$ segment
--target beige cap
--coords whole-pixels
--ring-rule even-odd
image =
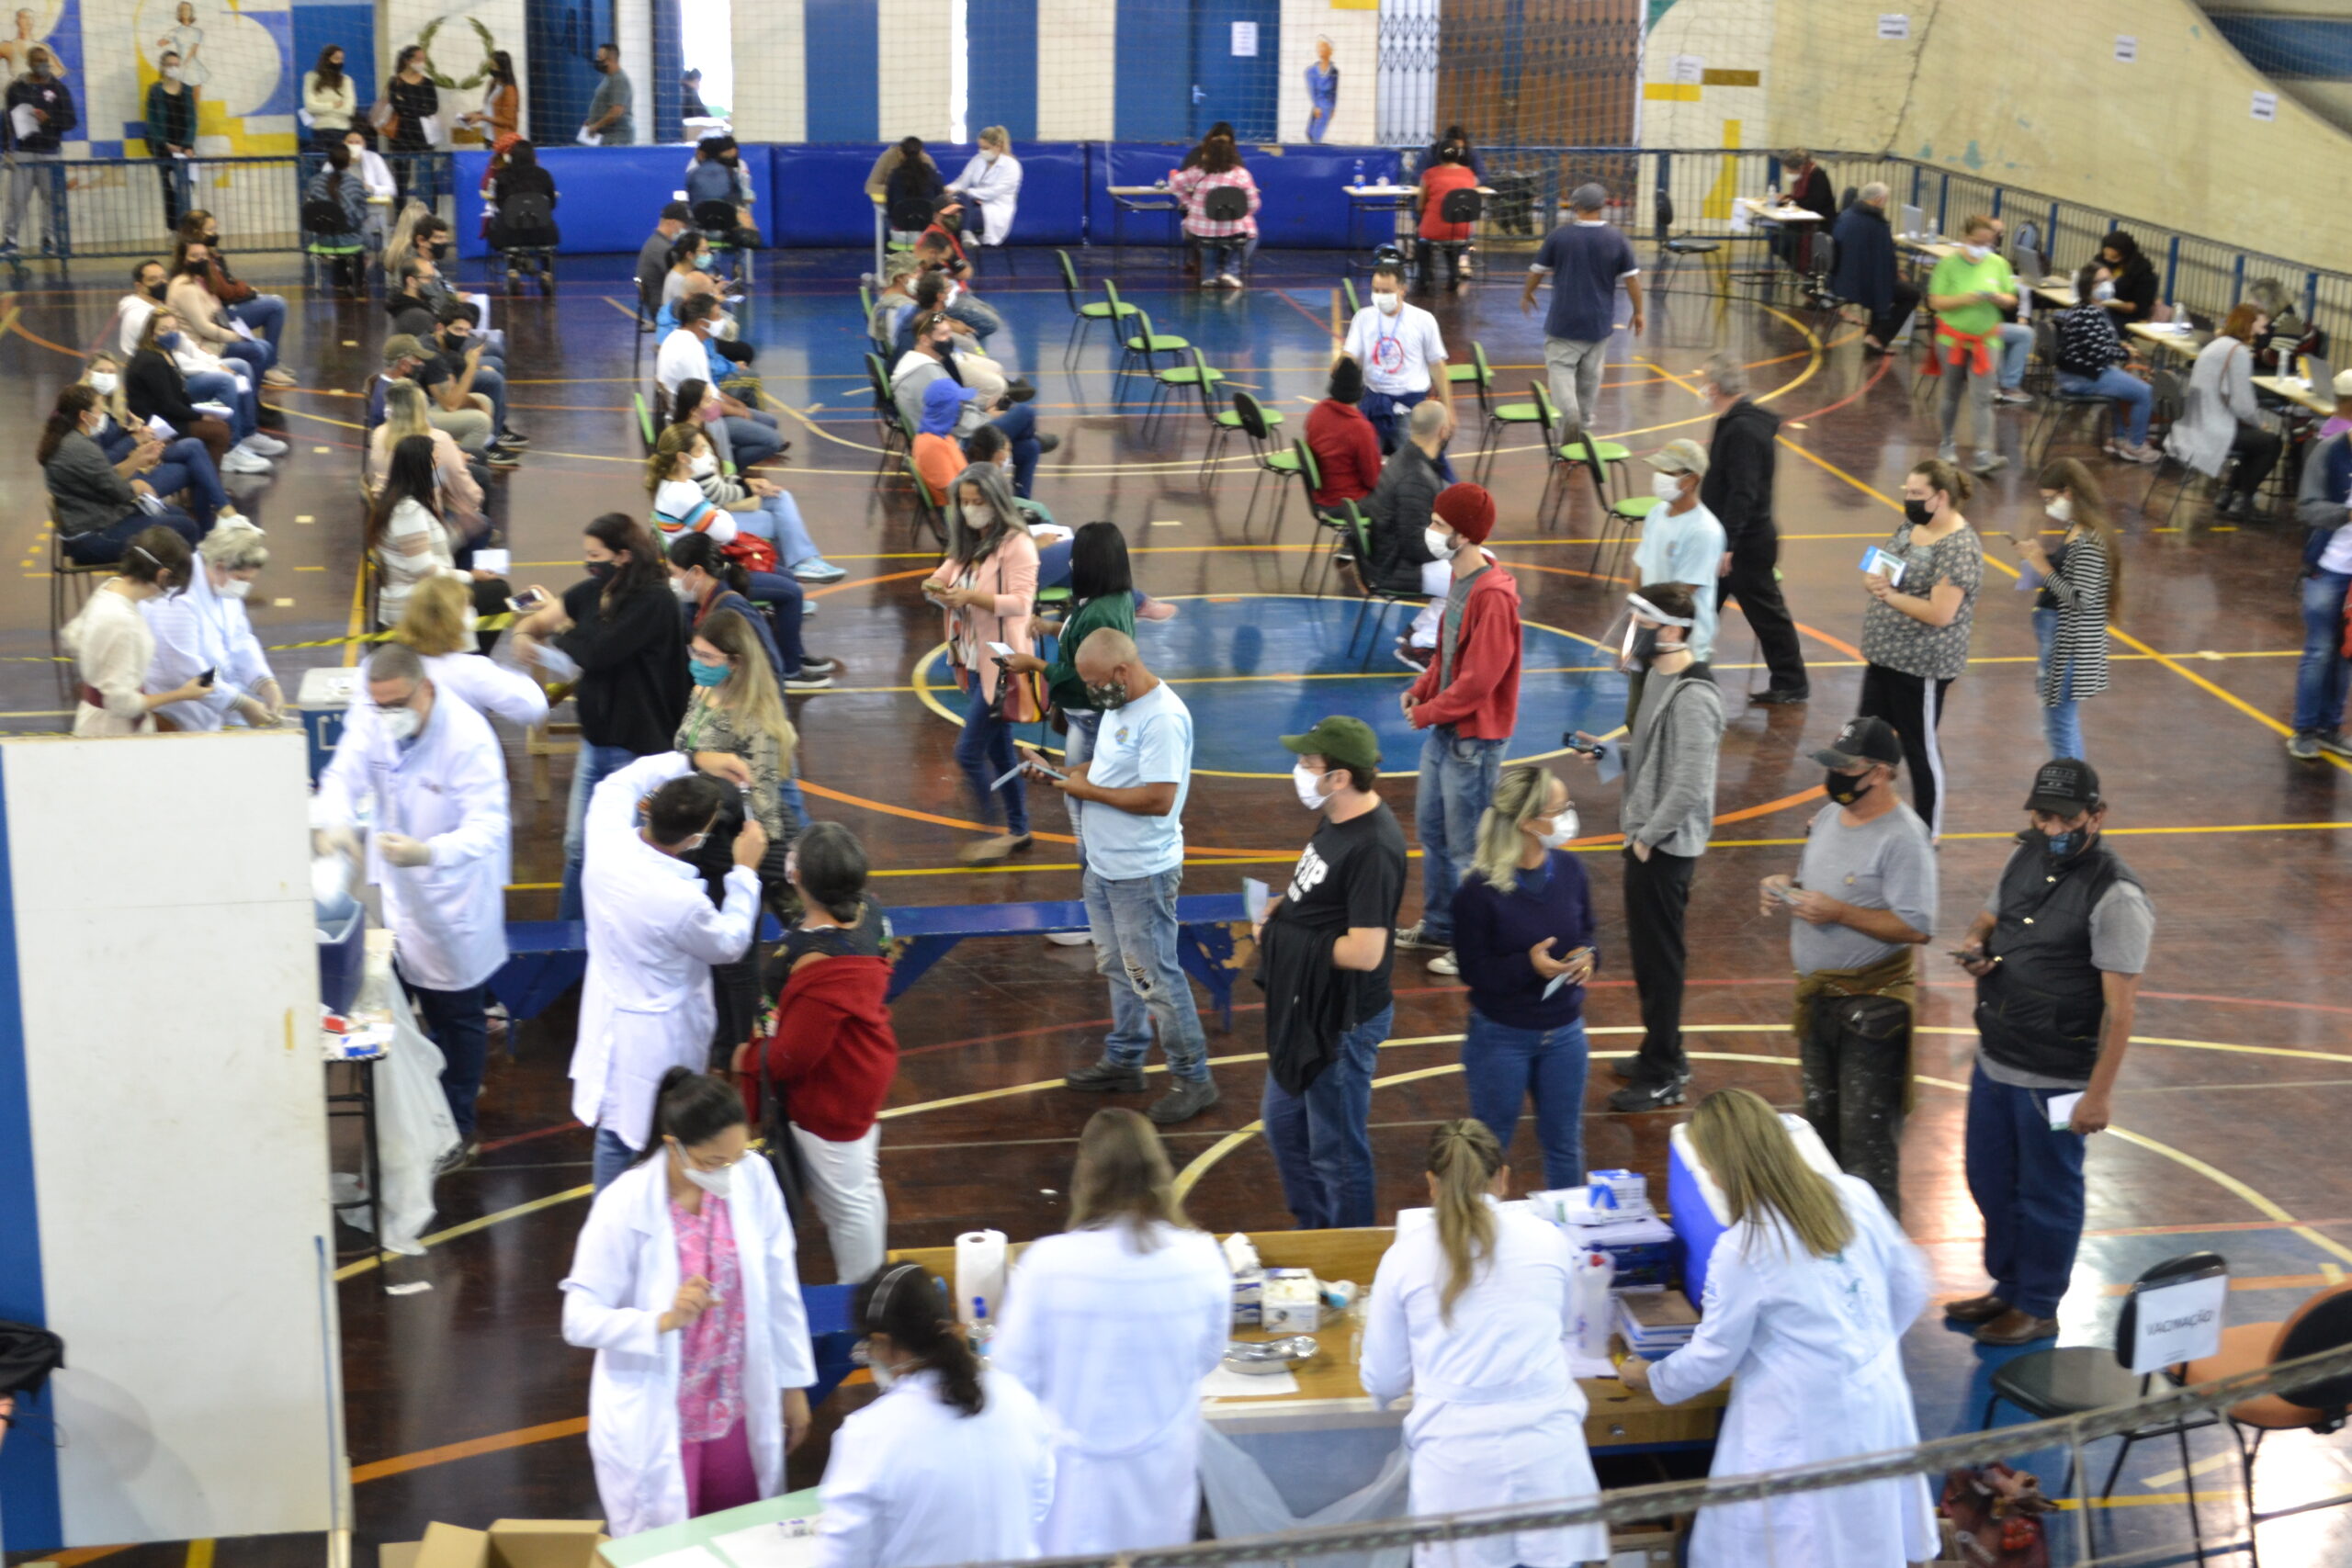
[[[1663,473],[1705,475],[1710,466],[1706,450],[1695,440],[1683,438],[1671,441],[1645,459],[1656,469]]]

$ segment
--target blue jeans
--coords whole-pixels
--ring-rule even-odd
[[[249,367],[256,384],[264,373],[275,364],[275,355],[265,341],[238,340],[219,345],[216,351],[217,357],[240,361]]]
[[[227,313],[260,335],[269,345],[273,361],[282,336],[288,308],[282,296],[257,295],[251,299],[227,308]]]
[[[1247,265],[1258,246],[1258,237],[1244,234],[1224,237],[1191,236],[1201,253],[1201,273],[1204,281],[1227,274],[1238,276]]]
[[[1016,774],[1000,790],[991,790],[991,784],[1013,767],[1012,728],[981,694],[978,672],[967,694],[965,725],[956,749],[956,757],[969,781],[982,822],[992,822],[998,815],[997,799],[1001,796],[1006,830],[1016,837],[1030,831],[1023,780]]]
[[[1547,1031],[1508,1026],[1488,1020],[1472,1008],[1461,1057],[1472,1115],[1489,1127],[1508,1155],[1523,1104],[1532,1094],[1547,1190],[1556,1190],[1582,1183],[1581,1121],[1588,1065],[1588,1041],[1581,1019]]]
[[[592,1159],[592,1180],[594,1190],[600,1192],[638,1160],[638,1151],[632,1148],[612,1129],[599,1125],[594,1132]]]
[[[214,401],[232,410],[229,420],[234,437],[241,442],[258,429],[258,393],[228,372],[200,372],[185,377],[185,392],[191,402]]]
[[[974,299],[967,291],[960,294],[956,303],[946,308],[945,313],[950,319],[969,327],[979,344],[984,346],[1005,324],[1000,313],[985,303]]]
[[[218,513],[231,503],[208,447],[196,437],[182,437],[163,447],[163,462],[143,476],[155,494],[167,497],[187,488],[196,498],[190,509],[200,532],[209,534]]]
[[[476,1103],[485,1073],[487,1055],[487,987],[483,984],[455,991],[432,990],[409,983],[419,1007],[424,1032],[441,1050],[446,1063],[440,1079],[461,1144],[471,1141],[476,1126]]]
[[[2050,757],[2087,760],[2084,750],[2078,702],[2073,695],[2073,670],[2069,668],[2062,683],[2060,702],[2043,706],[2043,719]],[[2038,673],[2046,674],[2052,661],[2062,613],[2057,609],[2037,607],[2032,615],[2040,653]]]
[[[1429,398],[1429,391],[1385,393],[1365,389],[1358,406],[1379,436],[1383,455],[1393,455],[1407,440],[1409,411]],[[1442,448],[1436,461],[1441,476],[1450,485],[1457,480],[1445,448]]]
[[[2145,444],[2153,406],[2153,390],[2151,385],[2117,367],[2109,367],[2096,377],[2084,377],[2061,370],[2056,375],[2057,383],[2064,393],[2077,396],[2098,393],[2125,405],[2127,416],[2124,442],[2134,446]]]
[[[61,546],[67,557],[79,564],[109,564],[120,561],[130,540],[148,526],[160,525],[175,529],[193,547],[201,538],[201,531],[192,517],[168,506],[161,514],[152,514],[138,509],[114,525],[64,536]]]
[[[2342,655],[2346,592],[2352,590],[2352,576],[2316,570],[2300,583],[2305,641],[2297,671],[2293,729],[2297,734],[2331,734],[2341,730],[2346,712],[2347,690],[2352,688],[2352,666]]]
[[[748,572],[753,603],[765,605],[780,664],[779,675],[794,676],[800,673],[805,659],[801,632],[806,592],[797,581],[780,573]]]
[[[2030,360],[2034,340],[2031,326],[2017,322],[2006,322],[1999,327],[2000,347],[1996,380],[1998,389],[2014,390],[2020,388]]]
[[[1993,1281],[1990,1294],[2034,1316],[2052,1317],[2066,1291],[2085,1217],[2084,1135],[2050,1127],[2046,1106],[2053,1091],[2005,1086],[1989,1077],[1979,1062],[1972,1077],[1964,1136],[1966,1180],[1983,1220],[1984,1266]]]
[[[1182,876],[1182,866],[1154,875],[1108,880],[1089,868],[1083,874],[1082,885],[1098,970],[1108,982],[1114,1025],[1104,1043],[1104,1059],[1121,1067],[1141,1067],[1148,1058],[1155,1021],[1171,1077],[1196,1082],[1208,1078],[1204,1035],[1190,985],[1179,961],[1176,901]]]
[[[1435,726],[1428,731],[1421,756],[1417,801],[1417,826],[1424,858],[1424,901],[1421,921],[1424,941],[1439,944],[1451,943],[1453,928],[1453,901],[1458,880],[1457,864],[1467,865],[1475,855],[1479,820],[1491,801],[1498,781],[1505,739],[1458,739],[1453,726]]]
[[[729,457],[740,471],[783,450],[784,444],[775,417],[755,412],[748,416],[728,415],[719,421],[712,422],[714,426],[723,425],[728,449],[722,456]]]
[[[1368,1129],[1372,1083],[1380,1043],[1386,1038],[1395,1016],[1393,1004],[1341,1035],[1337,1057],[1297,1096],[1290,1095],[1268,1074],[1261,1100],[1261,1121],[1289,1207],[1301,1229],[1372,1226],[1375,1218],[1375,1180]]]
[[[564,864],[558,915],[560,920],[581,920],[583,917],[584,906],[582,893],[581,877],[584,842],[584,818],[595,784],[638,760],[638,754],[624,747],[594,744],[582,739],[577,751],[569,799],[564,840]]]
[[[790,493],[781,491],[775,496],[761,498],[764,519],[774,530],[772,540],[776,546],[780,560],[787,570],[805,562],[821,559],[821,553],[814,544],[796,501]]]
[[[1017,403],[989,422],[1001,431],[1008,439],[1012,463],[1014,494],[1025,500],[1031,494],[1032,481],[1041,453],[1036,435],[1036,415],[1031,404]]]
[[[473,390],[488,398],[492,405],[494,435],[506,428],[506,384],[503,370],[491,362],[486,353],[483,359],[476,366],[472,384]]]

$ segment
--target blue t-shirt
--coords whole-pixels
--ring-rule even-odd
[[[1104,788],[1127,789],[1156,784],[1175,784],[1177,796],[1168,815],[1157,817],[1131,814],[1091,800],[1083,805],[1081,835],[1087,865],[1106,880],[1126,880],[1159,874],[1182,865],[1183,850],[1182,814],[1189,790],[1194,729],[1189,709],[1164,681],[1146,695],[1102,714],[1087,777]]]
[[[1531,271],[1552,276],[1552,294],[1545,320],[1546,337],[1589,343],[1607,340],[1613,331],[1616,290],[1621,280],[1639,271],[1633,246],[1622,231],[1603,222],[1577,221],[1560,226],[1546,236],[1531,265]]]

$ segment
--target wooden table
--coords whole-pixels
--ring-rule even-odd
[[[2154,344],[2188,359],[2194,359],[2204,344],[2190,328],[2140,322],[2126,323],[2125,331],[2144,342]]]
[[[1206,1400],[1204,1408],[1220,1425],[1264,1419],[1291,1420],[1305,1417],[1356,1422],[1376,1414],[1357,1376],[1355,1348],[1360,1343],[1360,1305],[1327,1324],[1318,1336],[1318,1354],[1293,1369],[1298,1386],[1296,1393]],[[1728,1393],[1723,1388],[1670,1408],[1645,1393],[1634,1393],[1613,1379],[1580,1379],[1589,1406],[1585,1430],[1589,1448],[1626,1452],[1666,1448],[1688,1449],[1713,1444]],[[1350,1280],[1367,1292],[1395,1234],[1391,1227],[1259,1233],[1250,1236],[1267,1268],[1308,1268],[1322,1280]],[[893,1250],[891,1260],[919,1262],[954,1285],[954,1247]],[[1261,1340],[1272,1336],[1241,1328],[1232,1337]],[[1402,1407],[1384,1413],[1401,1426]]]
[[[1131,212],[1166,213],[1178,217],[1170,242],[1171,246],[1181,245],[1183,238],[1181,218],[1183,209],[1182,201],[1164,183],[1141,186],[1111,186],[1106,187],[1114,206],[1113,244],[1114,261],[1123,245],[1125,219]]]
[[[1761,198],[1739,198],[1736,205],[1747,211],[1753,220],[1771,224],[1816,223],[1824,221],[1820,214],[1808,209],[1786,204],[1770,208]]]
[[[2254,387],[2324,418],[2335,415],[2336,405],[2332,396],[2324,396],[2317,392],[2306,379],[2295,377],[2256,377],[2250,378]]]
[[[2033,284],[2029,288],[2035,299],[2055,309],[2069,310],[2075,308],[2080,302],[2075,288],[2069,285]]]

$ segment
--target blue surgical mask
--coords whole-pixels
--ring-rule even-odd
[[[715,688],[724,683],[731,671],[731,666],[724,662],[712,663],[690,659],[688,667],[692,681],[697,687]]]
[[[169,333],[160,334],[156,340],[159,345],[169,351],[175,351],[182,344],[182,334],[176,331]]]

